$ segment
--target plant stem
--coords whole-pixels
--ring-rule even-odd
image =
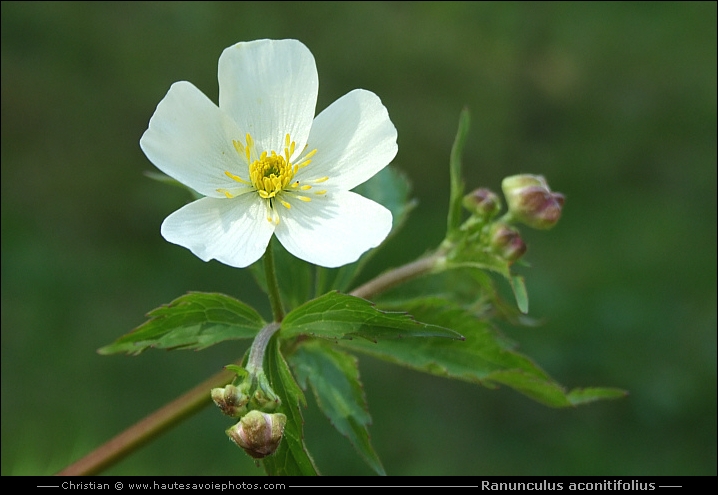
[[[274,238],[272,237],[266,249],[264,256],[264,260],[265,276],[271,308],[275,322],[281,322],[284,316],[284,311],[282,305],[281,299],[274,261],[273,250]]]
[[[222,371],[143,419],[57,474],[75,476],[96,474],[116,463],[135,450],[211,402],[210,389],[228,384],[237,374],[227,371]],[[432,271],[441,261],[443,254],[440,250],[433,254],[384,273],[349,292],[356,297],[369,298],[390,288]],[[270,301],[275,321],[264,327],[256,337],[251,349],[247,367],[253,366],[257,369],[261,368],[267,343],[279,327],[279,323],[284,315],[281,303],[270,242],[264,256],[265,270]]]
[[[441,260],[443,253],[438,252],[426,257],[421,258],[400,267],[385,272],[355,289],[350,292],[351,295],[368,299],[393,287],[417,277],[431,272]]]
[[[271,338],[280,327],[280,323],[274,322],[265,326],[256,336],[251,347],[247,364],[245,368],[250,375],[263,368],[263,361],[266,348]]]

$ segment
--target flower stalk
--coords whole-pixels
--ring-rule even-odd
[[[280,327],[280,323],[274,322],[267,325],[257,334],[251,347],[247,364],[245,368],[249,375],[253,375],[262,370],[264,357],[267,346],[271,338]]]
[[[284,311],[281,299],[274,260],[273,247],[273,240],[270,240],[265,252],[263,262],[264,262],[265,274],[268,296],[272,310],[273,316],[275,322],[281,322],[284,316]],[[261,367],[261,360],[260,362],[260,369]]]

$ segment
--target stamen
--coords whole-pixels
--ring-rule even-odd
[[[265,206],[267,210],[267,220],[274,225],[278,225],[280,220],[276,210],[273,209],[271,200],[267,202],[266,201]]]
[[[225,171],[225,175],[226,175],[232,179],[240,183],[245,184],[251,185],[251,182],[249,182],[244,180],[240,177],[228,171]]]
[[[249,181],[229,171],[225,171],[226,176],[241,184],[251,186],[246,188],[236,189],[240,195],[253,189],[262,199],[269,200],[264,203],[267,210],[266,220],[275,225],[279,225],[280,217],[276,208],[280,204],[287,209],[291,209],[292,205],[281,197],[283,193],[291,194],[291,197],[304,202],[310,202],[312,198],[296,193],[300,191],[308,191],[313,189],[314,185],[329,180],[328,176],[312,179],[305,181],[294,180],[294,176],[301,169],[309,165],[313,156],[318,152],[316,148],[305,154],[307,146],[301,151],[303,155],[296,164],[290,161],[295,154],[296,148],[296,142],[292,141],[290,134],[285,134],[282,153],[278,154],[276,150],[266,150],[260,151],[255,149],[255,142],[248,132],[245,137],[246,145],[238,140],[232,140],[233,145],[238,154],[246,158],[249,169]],[[216,189],[228,198],[236,197],[235,189]],[[327,190],[311,191],[318,196],[326,194]]]
[[[317,150],[318,149],[313,150],[303,157],[302,161],[295,165],[295,169],[297,170],[301,168],[305,167],[311,163],[311,162],[310,158],[316,154]]]

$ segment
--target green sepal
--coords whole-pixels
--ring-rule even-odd
[[[331,340],[361,338],[374,342],[389,339],[393,340],[411,337],[441,337],[460,341],[464,337],[451,329],[436,325],[419,322],[407,313],[381,311],[371,302],[361,298],[332,291],[306,303],[287,314],[282,323],[281,334],[282,338],[289,338],[300,335],[308,335]]]
[[[232,297],[217,293],[190,292],[169,303],[153,310],[148,313],[149,320],[131,332],[121,337],[111,344],[99,349],[99,353],[105,355],[119,353],[136,355],[149,348],[174,349],[202,349],[226,340],[252,339],[266,323],[253,308]]]
[[[246,377],[247,377],[248,373],[245,368],[241,366],[233,364],[231,364],[224,367],[226,370],[234,372],[237,376],[237,379],[242,380]]]
[[[371,420],[359,375],[358,364],[356,357],[330,346],[327,343],[317,340],[302,343],[290,358],[290,362],[296,374],[300,386],[306,390],[307,384],[311,384],[318,406],[338,431],[348,439],[368,465],[379,475],[387,475],[378,456],[371,444],[368,430]]]
[[[303,430],[303,419],[300,406],[306,407],[306,399],[301,389],[294,379],[288,366],[279,349],[277,342],[277,335],[275,334],[268,344],[265,356],[265,371],[274,391],[281,398],[281,404],[276,412],[284,414],[287,420],[282,441],[274,454],[261,460],[267,474],[272,475],[305,476],[319,474],[313,460],[308,452],[304,443]]]

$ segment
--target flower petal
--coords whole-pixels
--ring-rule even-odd
[[[367,250],[377,246],[387,237],[392,225],[392,216],[389,210],[380,205],[353,192],[341,191],[336,193],[314,198],[309,202],[288,199],[291,205],[290,209],[280,210],[280,221],[275,231],[279,240],[290,253],[297,257],[314,264],[331,268],[354,262]]]
[[[291,139],[296,142],[297,154],[302,150],[308,137],[315,111],[318,88],[318,77],[314,59],[308,48],[298,40],[259,40],[238,43],[224,50],[219,60],[219,107],[236,121],[241,133],[237,138],[244,140],[246,132],[251,134],[259,154],[263,151],[282,153],[284,149],[285,135],[290,134]]]
[[[375,94],[365,90],[354,90],[337,100],[315,118],[307,146],[308,150],[318,149],[310,165],[300,171],[297,175],[297,180],[308,180],[324,177],[330,177],[321,187],[331,189],[349,190],[366,181],[391,162],[398,150],[396,129],[389,118],[387,110]]]
[[[189,82],[181,81],[172,85],[167,94],[158,105],[147,129],[140,140],[141,148],[150,161],[160,170],[189,187],[206,196],[223,197],[217,190],[232,182],[223,172],[228,171],[248,177],[247,166],[239,157],[232,144],[231,136],[239,134],[236,125],[221,110],[198,89]]]
[[[198,257],[204,261],[215,259],[227,265],[240,268],[248,266],[258,260],[263,254],[274,230],[274,224],[267,220],[267,206],[256,194],[246,194],[232,199],[203,198],[189,204],[174,212],[165,219],[161,227],[161,233],[167,241],[188,248]]]

